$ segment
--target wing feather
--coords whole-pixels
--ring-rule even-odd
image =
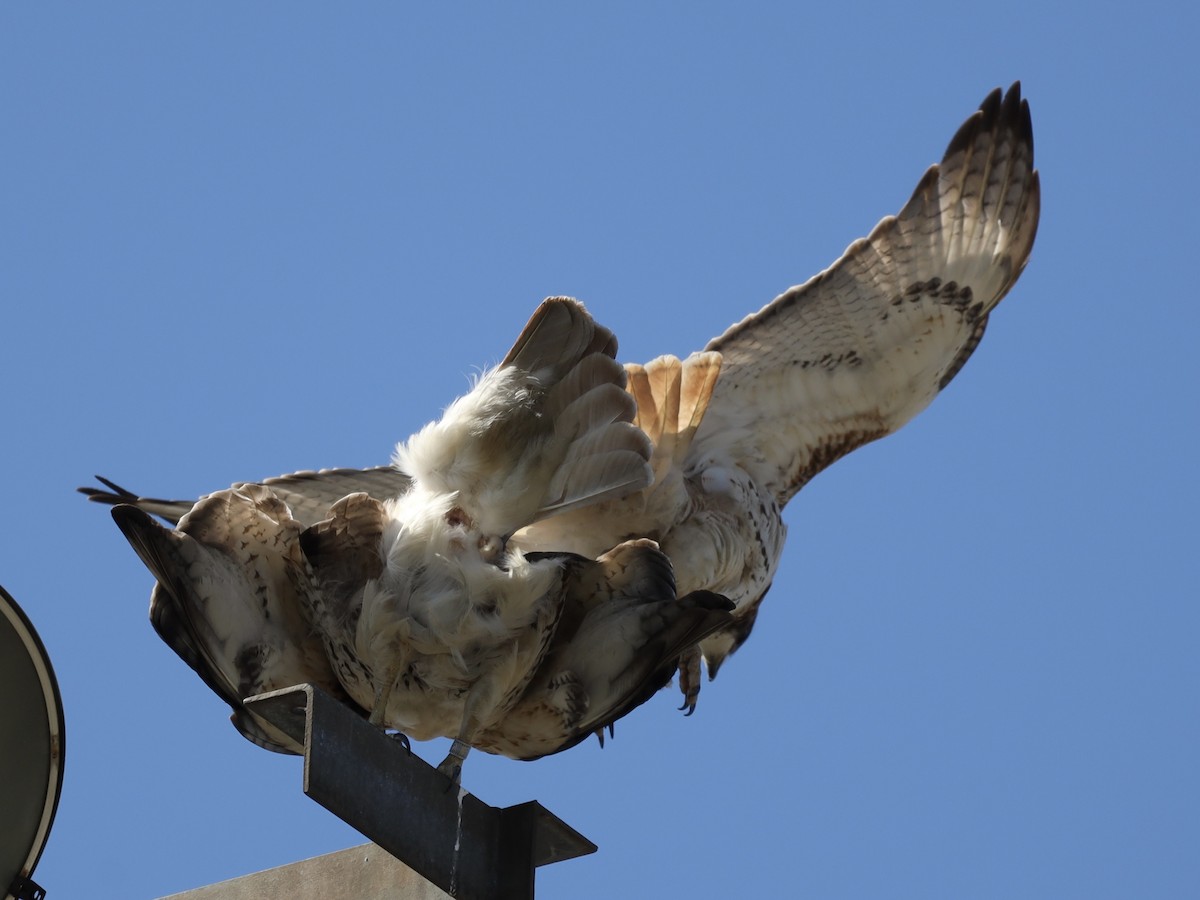
[[[721,596],[702,591],[677,599],[671,563],[652,540],[626,541],[594,560],[577,556],[569,561],[565,606],[549,651],[514,707],[478,739],[477,747],[521,759],[532,759],[566,750],[637,708],[670,681],[682,652],[731,621],[732,604]],[[531,554],[534,559],[555,554]]]
[[[246,697],[304,682],[315,683],[341,697],[342,691],[308,617],[310,580],[298,547],[298,525],[288,516],[286,506],[261,485],[214,493],[196,504],[174,531],[157,524],[148,513],[128,504],[113,508],[114,520],[157,581],[151,600],[150,618],[158,634],[233,709],[233,723],[250,741],[279,752],[300,753],[302,749],[279,730],[245,710],[241,703]]]
[[[1032,128],[1028,106],[1015,83],[1005,96],[995,90],[955,134],[941,163],[930,168],[899,215],[883,219],[867,237],[854,242],[832,267],[782,295],[708,344],[723,357],[723,368],[706,417],[695,440],[692,458],[732,459],[773,492],[781,505],[823,468],[860,445],[894,432],[923,409],[962,367],[982,337],[988,314],[1010,289],[1027,263],[1036,232],[1040,198],[1038,174],[1033,166]]]
[[[265,479],[260,482],[238,482],[232,489],[255,485],[267,486],[277,498],[288,505],[293,518],[305,527],[324,519],[335,502],[352,493],[362,492],[379,501],[391,499],[405,492],[410,484],[409,477],[390,465],[364,469],[340,468],[301,471]],[[76,489],[91,501],[109,505],[128,504],[175,524],[195,506],[196,500],[171,500],[140,496],[101,476],[95,476],[108,490],[82,486]]]
[[[440,421],[431,423],[396,449],[396,467],[410,474],[421,490],[455,495],[455,502],[485,534],[507,535],[539,518],[639,490],[649,484],[651,447],[644,434],[632,424],[636,410],[625,393],[626,372],[612,357],[617,345],[610,331],[595,323],[582,304],[568,298],[549,298],[540,305],[500,366],[486,373],[471,392],[452,403]]]

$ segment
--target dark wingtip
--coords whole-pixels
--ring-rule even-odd
[[[1027,106],[1026,102],[1022,100],[1019,82],[1015,82],[1004,96],[1000,111],[1000,120],[1008,127],[1019,133],[1021,128],[1022,112]]]
[[[133,505],[125,504],[117,504],[110,511],[113,520],[135,552],[167,592],[177,594],[179,589],[177,584],[173,584],[170,577],[171,568],[163,562],[163,554],[169,530],[154,520],[149,514]]]
[[[136,499],[136,495],[130,491],[99,475],[93,475],[96,480],[109,490],[105,491],[92,487],[79,487],[75,489],[91,501],[102,503],[113,504]]]
[[[948,144],[944,157],[949,157],[965,149],[980,131],[994,129],[998,121],[1010,129],[1032,146],[1032,122],[1027,101],[1022,99],[1020,81],[1016,80],[1006,92],[998,87],[989,92],[980,105],[978,110],[963,123]]]
[[[95,479],[115,493],[121,496],[134,497],[133,493],[110,480],[102,476],[95,475]]]
[[[110,514],[116,523],[123,528],[128,523],[137,519],[140,512],[136,507],[128,504],[117,504],[110,510]]]
[[[1000,117],[1001,121],[1020,141],[1028,146],[1031,160],[1033,148],[1033,130],[1031,113],[1028,101],[1022,97],[1021,88],[1021,83],[1018,79],[1012,83],[1004,97]]]
[[[990,125],[994,120],[1002,108],[1004,94],[1001,88],[997,87],[988,93],[980,105],[979,110],[982,114],[982,121]]]
[[[148,525],[153,526],[157,525],[149,515],[135,506],[123,503],[118,503],[111,508],[110,513],[115,523],[125,536],[132,542]]]
[[[1028,100],[1021,99],[1018,110],[1014,119],[1014,128],[1019,137],[1029,146],[1031,161],[1033,157],[1033,130],[1032,119]],[[1015,82],[1011,91],[1019,95],[1020,87],[1020,82]]]
[[[970,116],[959,128],[948,144],[943,157],[948,158],[964,150],[972,142],[982,116],[982,112],[978,111]]]

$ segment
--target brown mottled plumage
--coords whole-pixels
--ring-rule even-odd
[[[625,711],[662,680],[663,662],[677,655],[688,708],[696,704],[701,651],[711,676],[747,638],[780,560],[785,536],[781,510],[812,477],[855,448],[899,430],[955,377],[980,342],[991,313],[1023,272],[1035,239],[1041,200],[1029,109],[1016,83],[1005,95],[996,89],[956,133],[939,164],[929,168],[899,215],[887,217],[829,268],[742,320],[685,361],[667,357],[626,368],[633,407],[608,458],[577,432],[568,451],[546,428],[542,413],[584,429],[598,425],[568,399],[591,386],[613,404],[615,340],[604,329],[571,338],[574,306],[555,300],[553,327],[591,364],[549,368],[565,395],[531,398],[516,381],[491,381],[476,395],[401,450],[396,468],[305,473],[264,482],[305,526],[326,520],[333,502],[358,491],[381,502],[388,529],[413,511],[394,498],[455,494],[466,501],[417,504],[429,520],[417,547],[455,541],[486,580],[513,554],[538,573],[554,572],[548,592],[560,599],[552,640],[532,653],[524,694],[510,705],[511,690],[492,709],[505,709],[473,732],[478,745],[517,756],[551,752],[579,738],[554,720],[586,729]],[[675,585],[627,597],[611,579],[594,607],[579,598],[577,581],[604,570],[610,555],[636,551],[673,568]],[[93,500],[134,505],[176,519],[192,504],[139,498],[105,481],[112,492],[87,489]],[[541,366],[536,315],[503,364],[529,370]],[[635,477],[612,477],[611,463],[644,446],[649,465]],[[723,595],[736,604],[732,618],[723,612],[703,591]],[[344,560],[319,576],[332,583],[345,576]],[[192,640],[172,644],[195,667]],[[429,446],[463,446],[463,454],[429,452]],[[612,667],[588,668],[607,653],[615,654]],[[470,606],[487,590],[475,586],[464,594]],[[526,453],[530,445],[547,448],[547,457]]]
[[[328,660],[308,612],[312,587],[298,539],[301,530],[284,504],[267,488],[257,484],[217,492],[196,502],[173,531],[157,523],[144,511],[132,505],[117,505],[112,516],[157,582],[151,595],[150,618],[158,634],[232,708],[235,727],[251,741],[273,751],[297,753],[302,751],[287,735],[241,706],[243,698],[309,681],[338,697],[346,696]]]
[[[296,753],[294,743],[242,707],[244,697],[304,681],[315,682],[368,714],[371,722],[420,740],[445,735],[456,740],[441,769],[457,779],[462,760],[473,745],[519,757],[536,757],[567,747],[639,705],[667,680],[685,648],[730,621],[730,602],[708,594],[677,601],[671,564],[651,539],[621,542],[595,560],[562,553],[523,553],[511,536],[530,522],[639,491],[651,485],[651,443],[634,421],[636,402],[625,389],[626,372],[614,359],[616,341],[575,301],[555,297],[541,304],[509,354],[443,415],[396,449],[398,478],[371,469],[361,483],[391,495],[383,502],[360,490],[320,507],[352,479],[343,470],[242,485],[204,497],[181,515],[186,503],[140,499],[105,481],[115,493],[87,492],[95,499],[115,501],[114,518],[157,579],[151,616],[160,634],[234,710],[234,723],[247,738],[272,749]],[[573,683],[568,710],[543,688],[547,679]],[[294,499],[303,522],[282,499],[299,483],[320,489]],[[175,531],[154,523],[147,510],[179,520]]]

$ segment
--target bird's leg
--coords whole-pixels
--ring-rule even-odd
[[[377,680],[375,686],[375,693],[372,710],[368,720],[370,724],[380,728],[390,737],[399,742],[406,751],[411,753],[411,744],[409,738],[398,730],[389,733],[386,721],[386,712],[389,699],[401,666],[397,664],[389,664],[384,672],[385,680]]]
[[[374,702],[371,707],[371,718],[366,720],[378,728],[384,728],[384,716],[388,709],[388,699],[391,695],[391,686],[395,684],[398,672],[390,666],[384,672],[384,678],[376,678],[376,696],[374,696]]]
[[[468,693],[464,705],[463,714],[460,728],[448,755],[436,768],[451,779],[451,785],[460,784],[462,765],[471,747],[471,742],[481,727],[482,710],[490,706],[493,690],[486,683],[487,679],[483,679],[472,687]]]
[[[690,716],[696,708],[701,685],[701,675],[700,671],[701,655],[699,645],[694,645],[682,653],[678,662],[679,682],[679,687],[684,696],[684,702],[680,709],[688,711],[684,714]]]
[[[374,678],[374,697],[372,709],[368,720],[370,724],[382,728],[386,728],[386,715],[388,703],[395,684],[404,665],[401,655],[396,652],[384,667],[382,673]]]
[[[470,745],[459,739],[454,739],[448,756],[437,766],[438,770],[447,776],[451,781],[452,786],[459,785],[461,778],[462,764],[471,749]]]
[[[391,695],[400,676],[408,664],[413,624],[411,618],[404,618],[394,624],[394,633],[386,643],[372,654],[369,671],[373,680],[374,694],[372,709],[368,720],[371,725],[387,730],[387,713]],[[403,738],[404,742],[407,747],[407,738]]]

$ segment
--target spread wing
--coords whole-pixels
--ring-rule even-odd
[[[352,493],[365,493],[380,502],[398,496],[408,489],[410,478],[390,465],[364,469],[338,468],[298,472],[266,479],[260,482],[238,482],[232,489],[258,484],[269,488],[277,498],[287,504],[293,517],[302,525],[308,526],[324,519],[335,502]],[[95,476],[108,490],[82,486],[77,490],[93,501],[110,505],[127,504],[176,524],[197,502],[192,500],[172,500],[140,496],[103,477]]]
[[[693,446],[692,458],[734,459],[784,504],[821,469],[862,444],[894,432],[924,408],[956,374],[981,340],[990,312],[1014,284],[1028,260],[1036,232],[1040,200],[1038,173],[1033,168],[1032,119],[1017,83],[1003,97],[997,88],[959,129],[940,164],[929,168],[899,215],[883,219],[866,238],[854,242],[837,262],[804,284],[790,289],[707,345],[723,356],[721,376]]]
[[[288,515],[286,507],[264,486],[250,485],[214,493],[198,502],[172,531],[132,505],[116,505],[112,517],[157,581],[151,600],[150,618],[159,635],[233,709],[232,722],[242,734],[258,745],[281,752],[298,753],[303,750],[274,726],[242,708],[243,698],[303,682],[315,683],[337,696],[344,696],[309,617],[311,582],[298,542],[300,526]]]

